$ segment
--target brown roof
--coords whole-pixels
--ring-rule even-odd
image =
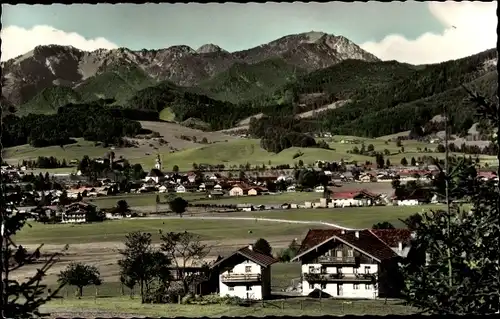
[[[359,238],[356,238],[355,233],[357,231],[349,230],[345,230],[343,234],[341,229],[310,229],[302,243],[297,256],[305,253],[312,248],[318,246],[327,240],[335,238],[346,243],[371,256],[379,260],[388,259],[397,256],[395,252],[389,247],[390,246],[370,230],[359,230]],[[391,236],[384,236],[391,239]]]
[[[278,260],[268,255],[255,250],[251,249],[247,246],[245,246],[227,257],[220,260],[212,265],[212,267],[214,267],[227,260],[235,255],[240,255],[258,264],[263,267],[267,267],[277,262],[278,262]]]
[[[400,228],[402,229],[374,229],[370,230],[371,232],[385,243],[391,247],[397,247],[400,241],[403,245],[407,245],[410,243],[412,236],[412,231],[408,229]]]

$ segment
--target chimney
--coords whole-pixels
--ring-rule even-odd
[[[358,238],[359,238],[359,231],[355,231],[355,237]]]
[[[398,249],[400,252],[403,251],[403,243],[402,242],[398,242]]]
[[[251,244],[249,244],[248,247],[249,250],[253,250],[253,245]]]

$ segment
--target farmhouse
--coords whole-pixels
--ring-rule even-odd
[[[76,202],[65,206],[65,210],[61,215],[61,223],[84,223],[89,220],[90,214],[96,214],[97,207],[91,204],[83,202]]]
[[[340,192],[331,194],[332,203],[334,207],[354,207],[369,206],[374,205],[379,196],[365,190],[350,192]]]
[[[255,250],[251,244],[238,250],[231,255],[218,261],[211,267],[219,272],[219,296],[233,296],[248,299],[259,300],[269,298],[271,294],[271,265],[278,261],[273,257]]]
[[[242,196],[248,194],[248,190],[251,189],[247,186],[242,184],[237,184],[233,186],[229,192],[229,195],[232,196]]]
[[[388,233],[376,235],[372,230],[364,230],[348,231],[337,229],[311,229],[308,233],[302,243],[298,255],[291,261],[298,261],[302,263],[301,269],[302,275],[302,295],[307,296],[319,291],[336,298],[350,298],[373,299],[380,297],[397,297],[400,293],[398,289],[400,278],[397,274],[399,255],[386,243],[381,238],[392,238],[391,244],[394,245],[394,241],[398,241],[399,236],[404,237],[401,241],[407,240],[406,234],[399,234],[395,232],[392,236]]]

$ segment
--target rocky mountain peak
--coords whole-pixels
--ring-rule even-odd
[[[220,47],[214,44],[208,43],[210,44],[205,44],[199,47],[196,51],[197,53],[201,54],[208,53],[212,53],[225,51]]]

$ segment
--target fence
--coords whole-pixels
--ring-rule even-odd
[[[253,307],[259,307],[273,309],[273,312],[281,312],[284,314],[296,313],[301,314],[308,314],[349,315],[362,315],[366,314],[375,315],[389,315],[394,314],[407,315],[416,312],[413,308],[404,304],[400,301],[388,300],[348,300],[325,298],[315,298],[289,297],[283,296],[283,299],[277,300],[271,300],[256,302]]]

